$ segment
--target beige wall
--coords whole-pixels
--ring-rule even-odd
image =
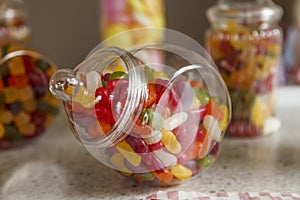
[[[99,0],[24,0],[29,14],[29,22],[32,28],[32,37],[31,44],[36,48],[53,59],[57,63],[58,67],[73,67],[83,59],[93,47],[97,45],[100,41],[98,25],[99,19]],[[166,8],[167,26],[172,29],[179,31],[188,35],[202,44],[205,30],[208,26],[205,14],[205,10],[216,2],[216,0],[166,0]],[[287,8],[292,1],[275,0],[281,5]]]

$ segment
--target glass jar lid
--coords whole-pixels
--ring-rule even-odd
[[[283,9],[279,6],[275,4],[272,0],[219,0],[216,5],[208,9],[207,13],[208,19],[212,22],[214,22],[222,20],[226,20],[237,19],[241,22],[245,23],[262,22],[278,22],[281,18],[283,14]]]

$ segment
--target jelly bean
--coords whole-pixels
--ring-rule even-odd
[[[5,103],[9,104],[14,102],[18,100],[18,96],[17,89],[14,87],[7,87],[3,89],[3,91],[5,98]]]
[[[144,107],[147,108],[151,106],[156,100],[157,99],[157,95],[156,93],[154,84],[148,84],[147,87],[147,96],[146,100],[144,104]]]
[[[24,136],[32,136],[34,135],[36,130],[36,126],[34,124],[30,123],[26,124],[22,124],[19,128],[20,134],[22,134]]]
[[[133,130],[133,132],[137,133],[135,134],[143,135],[147,135],[151,133],[152,132],[152,128],[150,126],[146,125],[136,125],[138,124],[134,125]]]
[[[79,86],[81,87],[79,87],[77,92],[73,98],[73,101],[79,103],[83,106],[87,108],[90,108],[94,106],[95,104],[94,98],[94,94],[90,93],[88,90],[83,87]]]
[[[150,144],[154,144],[159,142],[160,141],[162,137],[162,133],[159,131],[152,131],[152,133],[147,135],[141,135],[141,136],[148,145]]]
[[[146,123],[147,124],[151,124],[153,116],[153,112],[155,111],[151,110],[153,109],[147,108],[145,109],[144,109],[141,115],[141,117],[142,121]]]
[[[173,174],[169,171],[167,170],[163,170],[165,171],[159,172],[154,171],[153,173],[156,178],[160,181],[164,183],[170,182],[173,178]]]
[[[203,89],[204,88],[202,83],[196,80],[193,80],[189,81],[189,82],[191,86],[196,88]]]
[[[179,164],[175,164],[171,169],[171,173],[178,179],[182,180],[186,180],[190,178],[192,175],[192,171],[189,169]]]
[[[153,80],[154,76],[153,75],[154,70],[147,66],[144,67],[144,71],[145,77],[147,82],[151,82],[149,81]]]
[[[22,75],[26,73],[25,67],[21,58],[22,57],[15,57],[9,61],[8,64],[10,74],[14,76],[15,75]]]
[[[170,167],[174,166],[177,162],[177,158],[173,155],[164,151],[163,149],[160,149],[153,151],[154,153],[158,158],[160,160],[163,162],[164,166]]]
[[[96,118],[92,116],[81,114],[83,113],[79,113],[71,111],[70,114],[71,117],[72,115],[72,118],[76,124],[77,124],[82,127],[87,128],[92,127],[96,122]]]
[[[218,121],[212,116],[210,115],[206,115],[203,122],[203,125],[206,130],[210,135],[212,139],[214,139],[218,141],[221,139],[221,129],[220,129]]]
[[[184,110],[188,110],[190,107],[192,103],[194,96],[194,92],[192,88],[189,83],[182,79],[178,79],[174,82],[173,83],[174,91],[177,95],[180,100],[182,105],[182,109]]]
[[[87,130],[88,134],[91,138],[97,138],[103,136],[111,130],[111,126],[109,124],[101,122],[95,122],[92,126],[89,127],[85,127],[89,130]]]
[[[192,172],[192,176],[193,176],[199,172],[200,170],[200,169],[196,160],[191,160],[189,161],[183,166],[191,170]]]
[[[209,104],[208,103],[210,99],[208,93],[203,89],[193,87],[194,92],[196,96],[201,103],[203,105]]]
[[[23,100],[22,105],[24,112],[31,113],[37,109],[37,102],[33,99],[29,99],[31,100],[24,101]]]
[[[10,124],[13,120],[14,115],[13,115],[11,111],[4,109],[2,111],[1,109],[0,116],[0,123],[5,124]]]
[[[3,79],[2,81],[0,78],[0,92],[2,92],[4,87]]]
[[[110,162],[117,168],[117,170],[121,171],[123,175],[128,176],[130,176],[132,173],[132,171],[131,171],[125,166],[124,161],[124,156],[120,153],[115,153],[117,154],[113,154],[110,158]]]
[[[168,80],[169,78],[166,74],[162,72],[158,72],[154,71],[153,74],[153,79],[155,79]]]
[[[2,139],[3,138],[5,134],[5,130],[4,126],[0,123],[0,139]]]
[[[9,75],[10,74],[9,69],[7,63],[5,63],[1,65],[0,69],[0,73],[1,77],[5,77]]]
[[[213,116],[216,120],[220,121],[223,120],[224,116],[224,114],[220,107],[215,102],[213,99],[210,99],[208,104],[207,105],[207,114]]]
[[[109,95],[108,90],[106,88],[100,87],[96,89],[95,94],[95,101],[98,102],[96,103],[104,106],[108,106],[106,105],[110,104]]]
[[[49,62],[47,62],[43,59],[37,59],[36,58],[35,63],[36,68],[37,68],[43,71],[45,71],[51,66],[47,63]]]
[[[114,72],[110,75],[108,80],[111,81],[109,80],[120,79],[125,79],[123,78],[127,79],[128,77],[127,73],[120,71],[116,71]]]
[[[169,151],[174,154],[175,154],[179,153],[182,149],[180,144],[177,140],[174,134],[170,131],[163,129],[161,130],[162,134],[162,138],[161,140],[164,145],[168,150]]]
[[[203,168],[205,168],[211,165],[212,163],[211,158],[210,160],[208,156],[205,157],[198,161],[198,165]]]
[[[96,89],[100,87],[102,87],[101,76],[98,72],[94,71],[93,71],[86,73],[86,86],[87,90],[91,93],[95,93]]]
[[[170,117],[164,121],[164,129],[168,130],[172,130],[184,123],[188,118],[188,116],[186,112],[182,112],[180,113],[176,113],[174,114]]]
[[[16,102],[14,102],[8,105],[8,107],[14,115],[18,114],[21,110],[22,112],[23,107],[22,109],[22,103],[18,101]]]
[[[181,156],[176,159],[178,159],[178,163],[182,165],[184,165],[191,159],[189,159],[187,154],[184,153],[180,155]]]
[[[112,112],[110,108],[102,106],[98,104],[95,105],[95,110],[98,121],[99,121],[110,124],[111,125],[113,125],[114,124],[116,119],[114,117]]]
[[[150,151],[154,151],[159,150],[163,148],[164,148],[164,144],[160,141],[158,142],[153,144],[149,144],[148,146]]]
[[[135,166],[139,166],[141,162],[141,156],[137,154],[131,146],[124,140],[122,141],[116,145],[116,147],[121,154],[133,165]]]
[[[35,69],[35,65],[33,61],[31,56],[27,55],[24,55],[21,57],[25,67],[27,73],[33,71]]]
[[[211,151],[210,149],[210,153],[212,156],[216,156],[219,152],[219,143],[217,141],[213,140],[211,143],[211,148],[210,146]]]
[[[150,171],[150,170],[144,162],[142,161],[139,166],[135,166],[130,163],[126,158],[124,161],[124,163],[127,168],[135,173],[146,173]]]
[[[164,164],[157,158],[153,152],[151,152],[147,144],[140,138],[129,136],[126,139],[126,140],[131,146],[135,151],[135,152],[140,154],[142,157],[143,162],[147,165],[150,170],[160,172],[164,170],[165,168]]]
[[[18,93],[18,97],[21,102],[28,101],[34,99],[34,93],[32,89],[33,88],[29,86],[25,86],[17,89]]]
[[[199,107],[188,112],[188,114],[191,118],[193,121],[197,122],[201,122],[204,118],[206,115],[208,111],[206,110],[208,110],[206,106],[199,106]]]
[[[17,126],[19,127],[25,124],[29,123],[31,118],[30,115],[29,115],[24,112],[20,112],[18,115],[14,116],[14,121],[16,125]]]
[[[151,123],[151,127],[155,130],[161,130],[163,128],[164,124],[164,120],[165,120],[163,116],[158,112],[154,112],[153,115],[152,121]]]
[[[193,100],[189,109],[195,109],[199,108],[201,104],[199,100],[197,99],[199,98],[193,97]]]
[[[229,117],[229,110],[227,106],[223,105],[219,105],[219,107],[223,113],[223,119],[220,121],[219,122],[220,129],[223,131],[227,128]]]
[[[114,71],[125,72],[125,70],[123,66],[119,64],[120,65],[118,65],[114,67]]]
[[[27,76],[25,75],[20,75],[16,76],[10,76],[8,79],[8,85],[10,86],[14,86],[19,87],[26,86],[28,83],[29,82]]]
[[[150,172],[146,173],[142,173],[134,174],[134,176],[136,176],[140,178],[141,180],[146,181],[151,181],[155,179],[155,176]]]
[[[37,126],[43,125],[45,123],[46,119],[46,114],[39,111],[34,111],[36,112],[31,113],[31,119],[30,121]]]
[[[23,139],[22,135],[19,133],[15,126],[11,125],[6,125],[4,126],[5,130],[5,133],[9,133],[10,134],[5,134],[4,139],[9,141],[12,144],[16,144],[20,143]]]

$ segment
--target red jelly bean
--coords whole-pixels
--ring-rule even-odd
[[[109,100],[109,94],[107,89],[102,87],[100,87],[96,89],[95,94],[95,98],[98,104],[105,106],[106,106],[110,103]]]
[[[160,141],[158,142],[153,144],[149,144],[148,146],[151,152],[152,151],[158,150],[164,148],[164,144]]]
[[[95,109],[96,115],[99,121],[110,124],[111,125],[113,125],[115,123],[115,119],[111,110],[111,108],[102,106],[100,104],[96,104],[95,107]]]

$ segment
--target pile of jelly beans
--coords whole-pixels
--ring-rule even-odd
[[[200,81],[181,78],[171,83],[166,74],[154,70],[146,66],[144,68],[146,80],[147,95],[139,108],[142,112],[132,113],[133,125],[123,136],[121,140],[106,148],[107,164],[126,176],[131,176],[138,182],[145,182],[170,185],[177,184],[192,177],[212,164],[219,151],[219,143],[223,133],[227,126],[229,118],[229,111],[227,106],[219,103],[218,99],[209,95],[204,86]],[[65,94],[72,96],[72,101],[66,102],[65,106],[74,130],[86,133],[86,137],[95,138],[108,137],[115,128],[120,117],[126,106],[128,93],[129,81],[128,74],[120,64],[112,69],[105,72],[91,71],[86,74],[84,78],[85,83],[76,85],[68,84],[64,90]]]
[[[279,64],[279,60],[281,53],[281,34],[280,30],[276,28],[262,30],[258,29],[259,25],[240,24],[234,20],[228,22],[224,28],[212,30],[207,34],[207,48],[218,67],[228,87],[230,93],[232,104],[232,120],[228,130],[228,135],[235,136],[243,136],[250,137],[267,134],[264,130],[268,120],[272,119],[274,114],[275,91],[277,84],[277,76]]]
[[[32,54],[27,52],[27,53],[2,58],[0,66],[0,148],[6,148],[23,144],[29,141],[34,137],[44,132],[47,126],[51,121],[54,116],[59,112],[59,101],[54,98],[48,90],[48,84],[49,78],[55,70],[55,67],[48,62],[42,57],[37,56],[37,53]],[[4,45],[2,48],[2,55],[5,55],[9,51],[16,48],[11,45]]]

